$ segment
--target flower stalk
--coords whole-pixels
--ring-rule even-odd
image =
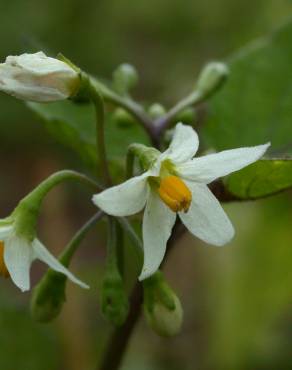
[[[121,326],[125,321],[127,317],[129,308],[128,298],[125,290],[122,275],[123,265],[123,260],[122,256],[123,252],[123,247],[120,243],[121,230],[115,218],[109,217],[108,224],[108,230],[107,255],[105,275],[103,279],[101,294],[101,307],[103,315],[112,323],[116,326]]]

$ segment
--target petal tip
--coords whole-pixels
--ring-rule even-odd
[[[153,275],[154,272],[146,269],[143,269],[141,272],[141,273],[138,278],[139,281],[142,281],[148,278],[152,275]]]

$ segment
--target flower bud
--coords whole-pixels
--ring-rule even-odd
[[[122,278],[117,274],[112,274],[108,273],[105,277],[103,282],[101,296],[101,307],[103,315],[112,323],[117,326],[121,326],[125,321],[127,317],[129,308],[129,304],[127,295],[124,288]]]
[[[151,105],[148,110],[149,114],[152,119],[156,119],[162,117],[166,112],[165,108],[161,104],[157,103],[155,103]]]
[[[205,66],[200,75],[197,84],[197,90],[204,96],[206,96],[218,89],[223,83],[226,79],[228,75],[229,71],[227,65],[219,62],[211,62]]]
[[[48,271],[41,280],[38,285],[34,288],[31,303],[31,314],[33,318],[37,321],[42,322],[48,322],[52,320],[57,317],[60,312],[65,301],[65,287],[67,279],[65,275],[52,270],[48,270]]]
[[[113,82],[115,90],[122,95],[127,93],[130,90],[136,86],[138,82],[138,74],[136,70],[132,65],[128,64],[124,63],[126,64],[122,64],[114,71],[113,76]]]
[[[113,116],[114,121],[121,127],[128,127],[135,123],[136,122],[133,116],[124,109],[119,107],[120,108],[115,109]]]
[[[178,122],[182,122],[186,124],[192,124],[194,121],[196,117],[196,112],[194,108],[193,107],[189,107],[187,108],[186,108],[179,113],[178,114],[176,117],[176,121]]]
[[[40,102],[49,102],[63,100],[73,96],[77,93],[80,85],[80,79],[78,71],[66,63],[60,60],[46,56],[42,51],[34,54],[23,54],[19,56],[7,56],[5,63],[0,64],[0,90],[1,90],[19,99]]]
[[[180,301],[176,295],[173,295],[173,299],[175,307],[174,309],[170,309],[160,302],[155,302],[153,309],[149,311],[144,305],[144,311],[148,324],[155,332],[161,336],[168,337],[173,336],[179,333],[181,328],[183,317],[183,310]]]
[[[183,310],[179,299],[175,293],[166,282],[161,272],[159,271],[143,282],[144,294],[144,313],[149,326],[158,334],[166,337],[173,336],[179,333],[183,319]]]

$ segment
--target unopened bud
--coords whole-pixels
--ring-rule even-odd
[[[180,301],[177,296],[174,295],[173,298],[175,309],[170,309],[160,302],[155,302],[153,309],[150,312],[144,305],[144,311],[147,321],[149,325],[155,332],[161,336],[169,337],[178,334],[180,331],[183,319],[183,310]]]
[[[122,95],[127,93],[130,90],[136,86],[138,82],[138,74],[136,70],[132,65],[124,63],[117,67],[113,74],[113,82],[115,90]]]
[[[58,316],[66,299],[65,296],[65,289],[67,278],[65,275],[58,272],[52,270],[48,270],[48,271],[34,289],[33,291],[31,303],[31,312],[32,316],[36,321],[43,322],[48,322],[52,320]]]
[[[0,64],[0,90],[1,90],[19,99],[40,102],[47,102],[64,100],[75,95],[79,89],[80,83],[80,77],[78,72],[68,64],[60,60],[46,56],[42,51],[34,54],[23,54],[19,56],[7,56],[5,63]]]
[[[204,96],[206,96],[218,89],[223,84],[227,77],[229,72],[227,65],[219,62],[211,62],[205,66],[200,75],[197,84],[197,90]]]
[[[116,123],[121,127],[128,127],[135,123],[136,122],[133,116],[124,109],[122,108],[118,108],[114,111],[113,116],[113,118]]]
[[[161,117],[166,114],[166,109],[161,104],[157,103],[155,103],[150,106],[148,110],[149,114],[152,119],[156,119]]]
[[[194,108],[193,107],[189,107],[187,108],[186,108],[179,113],[178,114],[176,117],[176,121],[178,122],[182,122],[186,124],[192,124],[194,121],[196,116],[196,112]]]
[[[102,287],[101,298],[101,307],[103,315],[112,323],[117,326],[121,326],[125,321],[127,317],[129,308],[129,304],[128,299],[123,283],[122,278],[117,274],[107,274],[104,279]]]
[[[178,334],[181,328],[183,319],[183,310],[179,299],[175,293],[166,282],[163,277],[162,273],[159,271],[143,282],[144,294],[144,313],[149,326],[159,335],[168,337]]]

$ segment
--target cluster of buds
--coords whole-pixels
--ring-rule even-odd
[[[138,280],[143,281],[144,295],[144,313],[149,324],[159,335],[168,336],[178,333],[182,323],[183,313],[180,301],[158,270],[166,252],[166,246],[177,216],[191,233],[205,242],[217,246],[227,244],[234,236],[234,229],[227,215],[208,187],[209,183],[220,177],[230,174],[258,160],[271,144],[228,150],[198,158],[194,158],[199,146],[199,137],[191,126],[178,122],[173,130],[170,145],[164,152],[138,144],[131,145],[128,152],[139,159],[143,173],[138,176],[132,177],[123,183],[105,190],[93,196],[93,203],[109,216],[110,224],[115,225],[114,217],[129,216],[139,212],[145,208],[143,223],[143,266]],[[45,195],[60,179],[48,179],[41,184],[22,200],[9,217],[0,221],[0,276],[11,277],[12,281],[23,291],[30,289],[30,265],[36,258],[44,262],[51,268],[34,291],[32,303],[32,313],[38,321],[49,321],[59,313],[65,298],[65,285],[67,277],[84,288],[89,288],[68,270],[66,263],[55,258],[43,245],[36,236],[36,225],[40,206]],[[0,90],[20,99],[44,103],[85,96],[94,102],[99,123],[102,131],[98,137],[98,147],[104,150],[103,131],[103,103],[98,89],[88,76],[63,57],[59,59],[47,57],[42,51],[34,54],[23,54],[19,56],[9,56],[4,63],[0,64]],[[116,259],[118,244],[114,228],[109,229],[108,261],[101,294],[103,315],[116,325],[122,325],[128,314],[128,300],[124,288],[123,278]],[[204,68],[190,97],[203,100],[220,87],[229,72],[223,63],[211,63]],[[123,64],[114,72],[113,79],[114,92],[127,99],[132,88],[136,85],[138,78],[136,70],[128,64]],[[159,104],[154,104],[148,109],[149,119],[153,124],[151,129],[156,130],[155,124],[166,115],[164,107]],[[116,112],[116,118],[126,123],[133,118],[121,110]],[[100,156],[104,177],[108,175],[105,152]],[[193,118],[193,110],[180,112]]]

